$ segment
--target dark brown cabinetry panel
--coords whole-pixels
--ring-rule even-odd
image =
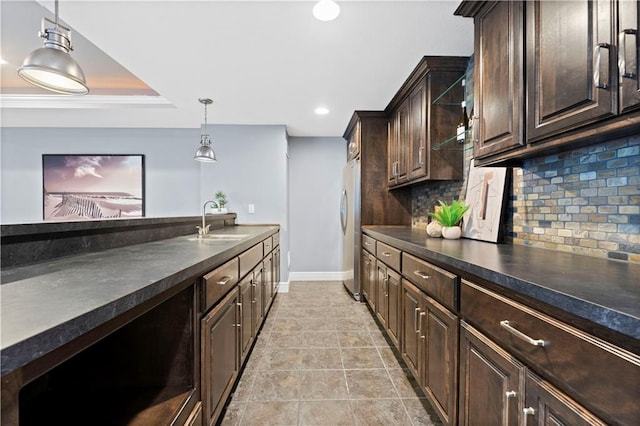
[[[462,178],[462,149],[449,146],[437,151],[431,148],[455,136],[457,124],[461,114],[460,103],[463,99],[462,86],[455,84],[465,71],[468,61],[467,57],[441,57],[429,56],[422,59],[393,98],[385,110],[389,116],[389,131],[387,180],[390,188],[427,180],[454,180]],[[436,98],[446,92],[450,93],[446,101],[437,102]],[[455,102],[451,103],[449,97],[455,98]]]
[[[522,410],[521,395],[524,389],[524,366],[510,355],[463,321],[460,324],[460,397],[459,408],[460,424],[465,426],[472,425],[495,425],[516,426],[520,424],[520,414]]]
[[[640,108],[640,78],[638,75],[638,57],[640,53],[640,44],[638,38],[638,24],[640,18],[638,6],[638,2],[633,0],[623,0],[618,2],[618,46],[617,50],[618,54],[619,96],[619,112],[623,114]]]
[[[252,303],[253,299],[252,274],[248,274],[238,285],[239,290],[240,308],[240,365],[243,364],[252,346],[255,336],[252,325],[253,309],[254,304]]]
[[[238,305],[239,301],[239,292],[236,287],[228,296],[215,307],[202,319],[201,329],[202,352],[201,357],[202,363],[201,370],[202,396],[205,424],[210,425],[214,424],[221,411],[238,375],[239,365],[239,343],[238,339],[239,313]]]
[[[362,259],[361,266],[362,264],[361,285],[361,292],[364,299],[371,307],[375,312],[375,296],[374,288],[372,284],[375,279],[375,260],[369,252],[365,250],[362,250]]]
[[[385,329],[387,328],[388,308],[388,275],[387,273],[388,267],[378,260],[376,264],[376,278],[377,296],[375,305],[376,309],[375,311],[378,319]]]
[[[525,406],[522,411],[527,425],[537,425],[542,426],[546,425],[569,426],[603,426],[606,424],[591,414],[568,397],[560,392],[548,383],[531,373],[527,371],[525,385],[525,393],[526,397]]]
[[[388,314],[387,321],[388,335],[394,344],[398,349],[400,346],[400,300],[401,294],[400,290],[401,286],[401,282],[400,275],[391,269],[387,269],[387,292],[388,296],[387,298],[388,308],[387,307]]]
[[[252,300],[252,334],[256,336],[264,318],[263,291],[264,291],[263,280],[263,266],[261,264],[252,271],[253,277],[251,281],[253,299]]]
[[[273,256],[270,252],[265,258],[263,262],[263,278],[262,282],[263,286],[263,312],[265,316],[273,301]]]
[[[498,1],[487,3],[475,17],[475,73],[474,116],[478,118],[473,121],[475,138],[474,147],[474,156],[478,158],[519,147],[524,143],[524,98],[523,41],[524,7],[521,1]]]
[[[471,323],[509,352],[517,356],[577,401],[602,418],[621,424],[633,424],[640,416],[640,406],[637,402],[637,391],[640,387],[640,357],[598,339],[557,320],[472,283],[463,280],[461,287],[461,315]]]
[[[408,367],[416,378],[420,378],[419,369],[420,360],[419,355],[420,336],[421,334],[419,328],[421,308],[421,300],[422,296],[420,290],[402,278],[402,323],[401,328],[402,332],[401,341],[401,354]]]
[[[617,94],[618,80],[612,61],[615,61],[613,41],[614,37],[612,21],[614,2],[610,0],[577,1],[535,1],[526,3],[527,34],[526,47],[527,97],[527,139],[529,143],[539,141],[562,132],[612,116],[617,113]]]

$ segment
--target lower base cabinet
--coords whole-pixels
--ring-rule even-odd
[[[239,306],[240,310],[239,314],[240,318],[240,365],[243,364],[251,348],[255,338],[255,334],[252,325],[253,309],[253,299],[252,274],[250,274],[238,283],[240,303]]]
[[[458,343],[458,317],[421,291],[407,280],[402,279],[402,288],[401,293],[403,320],[401,325],[402,341],[401,349],[402,357],[445,424],[452,425],[457,424],[457,387]]]
[[[186,421],[185,420],[184,426],[202,426],[203,422],[202,415],[202,406],[201,402],[198,402],[196,406],[194,408]]]
[[[222,410],[226,400],[231,391],[239,372],[239,331],[240,317],[239,313],[240,293],[237,286],[202,319],[201,328],[201,342],[202,346],[201,361],[201,376],[204,425],[214,424]]]

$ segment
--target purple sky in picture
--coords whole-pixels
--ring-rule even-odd
[[[136,197],[142,197],[142,156],[137,155],[129,156],[111,156],[43,155],[43,162],[44,184],[46,190],[50,192],[122,192],[130,194]]]

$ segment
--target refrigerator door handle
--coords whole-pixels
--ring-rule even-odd
[[[346,234],[347,223],[348,211],[348,201],[347,190],[343,189],[341,198],[340,209],[340,217],[342,229],[344,234]]]

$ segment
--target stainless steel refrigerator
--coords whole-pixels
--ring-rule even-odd
[[[343,263],[344,285],[356,300],[360,300],[360,267],[361,235],[361,221],[360,216],[361,196],[360,192],[361,184],[361,176],[360,157],[349,160],[343,169],[343,187],[340,205],[340,217],[343,234]]]

